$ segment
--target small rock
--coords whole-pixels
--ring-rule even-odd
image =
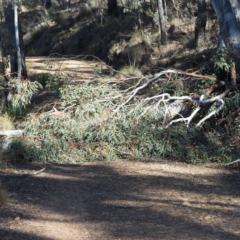
[[[187,202],[189,201],[185,201],[181,204],[184,206],[191,206],[191,203]]]
[[[204,220],[210,220],[211,218],[211,216],[210,215],[206,215],[204,218]]]

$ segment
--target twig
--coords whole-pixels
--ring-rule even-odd
[[[120,153],[125,155],[129,155],[133,157],[135,156],[133,154],[121,151],[115,148],[112,149]]]
[[[36,175],[42,172],[47,168],[45,166],[44,168],[38,171],[36,171],[32,173],[29,174],[31,175]]]
[[[77,105],[75,104],[74,104],[70,106],[65,108],[63,111],[64,112],[69,109]]]

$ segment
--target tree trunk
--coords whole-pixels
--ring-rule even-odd
[[[118,13],[117,0],[108,0],[108,14],[111,16],[117,17],[118,15]]]
[[[11,77],[17,77],[18,69],[18,57],[17,52],[18,48],[20,48],[21,62],[21,76],[25,78],[27,78],[27,74],[25,62],[25,55],[24,48],[23,39],[21,31],[20,22],[18,22],[18,29],[19,43],[17,46],[16,38],[15,19],[14,12],[14,8],[12,0],[3,0],[4,13],[5,17],[5,21],[7,26],[8,32],[9,45],[10,57],[10,65]]]
[[[19,81],[21,81],[22,75],[21,77],[22,71],[22,62],[20,46],[19,33],[19,28],[18,15],[18,11],[17,0],[14,0],[14,18],[15,34],[16,44],[17,58],[17,62],[18,72],[17,76]]]
[[[67,9],[69,9],[71,5],[71,1],[69,0],[67,0]]]
[[[234,51],[236,49],[240,50],[240,28],[238,23],[240,10],[240,5],[239,0],[211,0],[212,4],[217,16],[220,28],[220,32],[218,38],[219,43],[218,50],[219,50],[226,47],[231,48],[231,51]],[[233,88],[237,89],[237,75],[236,71],[235,64],[231,64],[229,74],[230,78],[230,82]]]
[[[238,21],[239,19],[240,21],[240,1],[238,0],[230,0],[231,3],[234,10],[235,15]]]
[[[168,44],[167,43],[167,35],[165,21],[164,15],[163,6],[162,0],[158,0],[158,4],[159,20],[160,26],[161,42],[164,45]]]
[[[198,0],[198,13],[195,26],[195,46],[198,47],[202,46],[204,44],[205,40],[205,36],[206,20],[206,1],[204,0]]]
[[[231,47],[235,48],[240,49],[240,29],[239,25],[237,21],[237,16],[239,16],[240,6],[239,1],[233,0],[211,0],[211,2],[216,13],[220,28],[220,30],[218,38],[219,44],[218,49],[225,47]]]

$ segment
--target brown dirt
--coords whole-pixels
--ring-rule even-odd
[[[91,61],[81,60],[76,57],[72,59],[71,57],[67,58],[61,57],[58,58],[54,57],[27,57],[26,60],[27,69],[30,76],[34,74],[47,73],[55,74],[59,74],[65,81],[80,81],[83,79],[88,80],[95,79],[101,76],[101,80],[104,76],[104,74],[108,74],[109,70],[104,63]],[[48,61],[50,62],[47,65],[46,62]]]
[[[157,161],[128,162],[122,161],[89,163],[77,165],[61,164],[47,164],[45,171],[37,175],[27,174],[42,168],[40,164],[25,165],[0,171],[2,180],[11,195],[8,205],[0,209],[0,239],[4,240],[33,239],[52,239],[56,240],[89,239],[147,239],[180,240],[197,239],[202,240],[219,239],[223,240],[240,239],[240,190],[239,186],[240,178],[239,172],[234,172],[215,165],[209,165],[193,166],[182,163],[161,160]]]

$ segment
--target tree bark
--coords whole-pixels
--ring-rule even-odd
[[[9,46],[10,62],[10,66],[11,76],[12,78],[17,77],[18,69],[18,61],[17,50],[19,46],[20,49],[22,62],[21,71],[21,75],[23,78],[27,78],[27,74],[25,62],[25,53],[24,48],[23,39],[21,31],[20,22],[18,22],[19,40],[19,45],[18,47],[16,41],[15,21],[13,0],[3,0],[3,4],[5,19],[6,24],[8,31]]]
[[[164,45],[168,44],[167,43],[167,35],[165,21],[164,15],[163,6],[162,0],[158,0],[158,4],[159,20],[160,26],[161,42]]]
[[[207,20],[206,15],[206,1],[204,0],[198,0],[198,13],[195,26],[195,46],[198,47],[202,46],[203,45],[205,41],[205,37],[206,21]]]
[[[211,0],[211,2],[216,13],[220,28],[218,39],[219,42],[218,49],[220,49],[224,47],[231,47],[235,48],[240,49],[240,29],[239,25],[237,21],[237,16],[239,16],[239,1],[233,0]]]
[[[18,13],[17,0],[14,0],[14,20],[15,32],[16,46],[17,50],[16,48],[17,54],[17,62],[18,72],[17,77],[20,82],[22,77],[22,75],[21,77],[22,71],[22,63],[21,54],[20,45],[19,34],[19,30]]]
[[[236,17],[238,21],[240,18],[240,1],[238,0],[230,0],[231,3]]]

